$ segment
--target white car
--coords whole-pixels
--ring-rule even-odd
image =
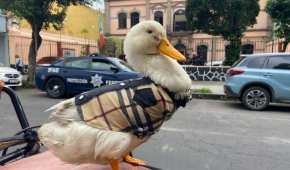
[[[7,86],[14,87],[22,86],[22,79],[23,77],[20,72],[15,69],[8,67],[4,67],[3,64],[0,63],[0,80],[3,80]]]

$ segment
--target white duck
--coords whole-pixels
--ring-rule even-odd
[[[51,121],[43,125],[39,131],[39,135],[41,142],[45,145],[58,157],[62,160],[73,164],[90,163],[110,164],[113,170],[119,170],[119,161],[124,158],[127,161],[133,163],[144,163],[127,155],[138,146],[146,141],[149,137],[143,138],[139,138],[135,135],[131,133],[120,132],[91,126],[84,122],[80,117],[75,104],[75,98],[60,103],[52,107]],[[189,90],[191,86],[191,80],[187,74],[176,60],[185,60],[184,56],[171,46],[166,37],[166,33],[162,26],[158,22],[152,21],[145,21],[136,25],[130,30],[125,39],[124,45],[124,49],[128,63],[135,69],[151,79],[154,83],[159,85],[173,94],[175,99],[182,99],[190,97]]]

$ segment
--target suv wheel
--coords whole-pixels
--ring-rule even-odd
[[[244,106],[251,110],[262,110],[266,108],[269,105],[270,101],[270,95],[267,89],[260,87],[251,87],[247,89],[246,89],[242,95],[242,102]]]
[[[48,96],[52,98],[60,98],[64,96],[65,94],[65,85],[62,79],[54,77],[55,78],[51,78],[47,81],[46,86],[46,91]]]

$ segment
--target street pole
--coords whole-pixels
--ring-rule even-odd
[[[272,40],[272,54],[274,51],[274,42],[276,41]]]
[[[211,49],[211,67],[212,65],[214,54],[216,50],[216,36],[212,36]]]

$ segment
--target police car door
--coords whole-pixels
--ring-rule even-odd
[[[109,61],[104,59],[100,59],[92,58],[91,66],[92,72],[92,80],[91,82],[95,88],[100,86],[103,85],[107,85],[112,83],[113,82],[118,82],[118,77],[116,73],[117,72],[117,68],[113,63]]]
[[[86,91],[92,89],[92,87],[90,81],[91,77],[90,76],[90,59],[88,58],[76,57],[78,58],[71,58],[65,61],[65,68],[63,71],[64,76],[66,80],[66,90],[71,93],[78,93],[84,91]]]

